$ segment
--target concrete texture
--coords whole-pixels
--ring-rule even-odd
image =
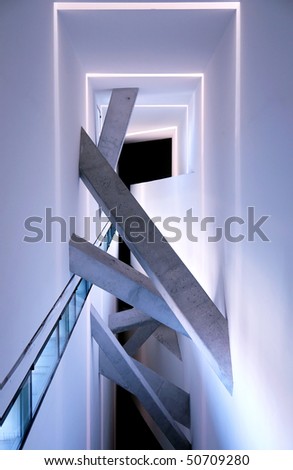
[[[121,380],[121,384],[138,398],[144,407],[155,421],[175,449],[190,449],[190,443],[180,429],[173,419],[171,415],[135,363],[128,355],[110,330],[104,323],[93,307],[91,308],[91,326],[92,336],[99,345],[104,354],[108,360],[108,366],[103,370],[102,374],[107,374],[107,370],[115,368],[115,380]],[[169,397],[173,395],[175,402],[178,395],[168,389],[167,394]]]
[[[174,420],[188,428],[190,427],[190,398],[188,393],[179,387],[178,387],[138,361],[132,358],[134,364],[142,374],[164,405],[173,418]],[[120,386],[124,388],[132,393],[132,389],[129,386],[126,379],[119,374],[105,353],[101,349],[100,354],[100,373]]]
[[[158,341],[165,347],[180,360],[182,361],[182,358],[179,344],[176,332],[170,328],[164,325],[160,325],[154,332],[153,335],[156,339]]]
[[[114,334],[127,331],[136,328],[155,324],[153,323],[156,321],[134,308],[127,310],[123,311],[112,314],[109,315],[108,321],[108,325],[111,330]],[[153,333],[154,337],[162,344],[179,359],[182,360],[181,353],[176,332],[172,329],[158,322],[156,328]]]
[[[139,349],[145,342],[155,331],[158,327],[159,323],[155,321],[153,321],[153,322],[143,326],[139,327],[131,336],[126,342],[123,346],[126,352],[131,356],[135,355],[136,353]]]
[[[126,310],[109,315],[108,321],[108,325],[112,333],[121,333],[135,328],[139,329],[134,333],[132,341],[134,341],[134,335],[145,335],[146,338],[152,334],[156,339],[158,341],[181,361],[182,359],[178,340],[176,332],[170,328],[160,323],[134,308]],[[146,328],[148,328],[149,334],[146,331],[142,332]],[[143,344],[140,339],[140,345]],[[128,351],[131,356],[132,354]],[[150,331],[154,328],[152,332]]]
[[[122,147],[131,115],[138,91],[138,88],[122,88],[120,89],[114,89],[112,92],[110,101],[105,120],[102,129],[98,144],[98,148],[99,150],[113,168],[116,169]]]
[[[133,358],[135,364],[161,400],[166,408],[177,422],[188,428],[190,427],[190,398],[189,393],[182,389],[144,365]]]
[[[134,308],[122,311],[109,315],[108,321],[108,325],[111,330],[114,334],[126,331],[141,326],[146,325],[153,322],[154,320],[140,311]]]
[[[97,148],[82,128],[81,134],[80,157],[80,175],[85,184],[110,220],[115,224],[117,230],[131,251],[149,276],[192,340],[202,352],[227,389],[231,392],[233,385],[228,329],[228,323],[215,305],[150,219]]]

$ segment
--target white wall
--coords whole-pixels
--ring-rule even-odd
[[[222,221],[228,214],[227,209],[246,220],[240,233],[247,234],[247,206],[255,206],[256,220],[263,215],[270,214],[272,218],[262,227],[272,242],[264,242],[256,235],[255,242],[245,240],[240,243],[208,244],[204,253],[208,266],[205,272],[205,286],[229,320],[234,380],[234,391],[232,399],[216,384],[214,378],[201,364],[202,392],[198,393],[198,382],[194,380],[193,393],[202,404],[195,409],[195,413],[201,411],[201,424],[194,421],[194,434],[196,444],[203,448],[292,448],[292,394],[293,380],[291,363],[292,351],[290,330],[292,326],[292,317],[290,313],[290,261],[292,254],[288,233],[292,224],[289,208],[289,201],[292,195],[291,174],[292,137],[289,130],[292,126],[292,116],[289,112],[293,97],[289,77],[292,73],[292,61],[288,56],[287,46],[292,38],[292,27],[293,9],[289,2],[250,0],[241,3],[241,97],[240,162],[237,153],[233,155],[233,129],[231,120],[233,103],[229,100],[229,62],[223,60],[222,52],[225,38],[210,63],[206,75],[206,109],[213,109],[213,113],[206,117],[205,209]]]
[[[180,339],[185,367],[185,380],[191,394],[193,448],[209,449],[292,449],[293,435],[292,422],[293,414],[292,323],[291,307],[292,303],[292,250],[290,236],[292,225],[292,212],[290,208],[292,199],[292,105],[293,97],[291,84],[292,62],[288,46],[292,41],[293,6],[289,1],[247,0],[241,4],[241,97],[240,154],[235,153],[235,80],[234,70],[235,58],[234,23],[230,24],[205,72],[205,157],[201,177],[202,185],[200,189],[185,178],[186,191],[179,193],[174,179],[169,184],[169,193],[163,184],[148,183],[140,196],[147,210],[158,212],[153,200],[160,190],[163,214],[171,211],[176,212],[181,197],[188,204],[191,188],[195,213],[201,200],[201,216],[216,216],[217,226],[221,226],[228,216],[242,216],[245,222],[241,227],[236,225],[234,234],[243,233],[246,237],[241,243],[232,243],[224,240],[220,243],[207,243],[201,236],[200,253],[197,244],[189,244],[188,266],[195,274],[197,259],[200,267],[198,278],[223,313],[228,316],[234,379],[234,391],[231,397],[191,343],[185,338]],[[256,235],[254,242],[247,239],[247,206],[255,206],[255,223],[261,215],[270,214],[270,218],[262,227],[271,242],[265,242]],[[181,250],[180,244],[173,244],[176,249]]]
[[[0,349],[0,374],[1,382],[33,334],[59,294],[59,288],[56,277],[56,246],[52,244],[22,242],[25,235],[24,221],[27,217],[36,216],[44,217],[44,207],[54,207],[54,195],[56,187],[54,171],[54,108],[52,71],[53,67],[52,42],[52,12],[50,3],[33,1],[28,7],[27,2],[1,2],[1,79],[0,93],[1,97],[1,200],[1,231],[2,235],[1,252],[1,279],[0,288],[1,302],[0,331],[7,333],[1,334]],[[32,15],[38,14],[38,22]]]
[[[68,242],[70,234],[68,223],[69,216],[76,217],[76,231],[83,236],[83,219],[87,214],[87,192],[79,178],[78,168],[80,127],[85,125],[85,80],[84,73],[60,18],[58,32],[59,36],[58,49],[54,49],[54,31],[53,0],[30,0],[29,2],[3,1],[0,8],[1,60],[0,92],[1,96],[1,144],[2,156],[1,185],[2,196],[1,213],[3,243],[1,249],[0,382],[2,380],[34,334],[70,278],[68,254]],[[83,448],[96,447],[100,444],[98,406],[99,394],[98,383],[94,394],[89,374],[91,363],[91,344],[89,324],[89,312],[84,312],[79,320],[70,343],[34,424],[25,448],[71,448]],[[24,236],[36,236],[24,228],[25,219],[32,216],[45,217],[45,208],[50,208],[53,216],[63,217],[67,223],[65,241],[61,242],[60,224],[53,222],[52,242],[45,242],[45,232],[43,239],[37,243],[23,242]],[[59,55],[58,70],[55,62],[57,51]],[[44,220],[40,228],[45,229]]]
[[[292,110],[293,98],[291,79],[293,68],[293,61],[289,46],[293,38],[292,24],[293,14],[292,2],[260,1],[243,3],[242,10],[241,136],[241,207],[243,214],[248,205],[255,205],[257,215],[271,214],[269,221],[263,226],[271,242],[246,243],[241,245],[241,283],[246,289],[239,289],[239,329],[243,331],[239,337],[239,345],[246,362],[246,386],[243,390],[248,392],[247,414],[253,425],[255,419],[253,415],[255,406],[263,418],[252,434],[253,441],[258,443],[257,432],[264,428],[260,446],[273,446],[283,448],[292,448],[293,436],[292,422],[293,414],[292,391],[293,387],[292,346],[291,336],[292,326],[291,305],[292,301],[292,248],[290,233],[292,226],[292,158],[293,140],[291,131],[293,122]]]

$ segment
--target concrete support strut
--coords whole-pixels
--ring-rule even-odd
[[[146,315],[134,308],[127,310],[118,312],[109,315],[108,322],[109,327],[114,334],[127,331],[136,328],[151,325],[155,322],[152,318]],[[158,323],[158,327],[154,331],[153,336],[173,354],[180,360],[182,360],[182,358],[177,336],[176,331],[162,324]]]
[[[159,323],[155,321],[152,323],[144,326],[137,329],[130,337],[123,346],[126,352],[131,356],[135,355],[139,349],[145,342],[155,331],[158,327]]]
[[[180,348],[177,335],[175,331],[168,327],[164,325],[160,325],[154,332],[153,335],[156,339],[158,341],[173,354],[181,361],[182,361],[181,351]]]
[[[158,425],[171,444],[176,449],[190,449],[190,443],[180,429],[173,419],[171,415],[135,363],[128,355],[110,330],[104,323],[93,307],[91,308],[91,326],[92,336],[99,345],[104,354],[108,360],[108,365],[100,371],[106,375],[112,375],[110,370],[114,370],[114,380],[135,395],[140,401],[146,410]]]
[[[145,332],[144,333],[137,331],[137,335],[143,335],[147,338],[151,334],[165,347],[180,360],[182,361],[181,353],[176,332],[172,329],[156,321],[134,308],[116,313],[109,315],[108,322],[109,327],[114,334],[131,330],[137,328],[141,330],[145,327],[149,333]],[[149,331],[153,328],[153,332]]]
[[[109,315],[108,322],[109,327],[114,334],[124,332],[153,322],[154,320],[140,311],[134,308],[122,311]]]
[[[114,89],[112,92],[110,101],[105,120],[102,129],[98,144],[98,149],[110,164],[114,170],[116,169],[122,147],[126,133],[128,125],[138,92],[138,88],[123,88],[119,89]]]
[[[212,301],[156,227],[145,212],[83,129],[81,133],[80,158],[80,176],[94,197],[116,228],[121,236],[150,278],[191,339],[203,353],[230,393],[233,385],[227,320],[222,315]]]
[[[133,306],[162,323],[181,333],[186,335],[185,331],[180,323],[154,286],[150,279],[130,266],[120,261],[102,250],[76,235],[72,235],[72,238],[69,243],[70,271],[74,273],[112,294],[116,297]]]
[[[134,364],[142,374],[170,414],[174,420],[188,428],[190,428],[190,395],[182,389],[178,387],[138,361],[132,358]],[[100,373],[104,376],[118,385],[132,393],[131,384],[127,383],[127,378],[121,376],[115,368],[109,359],[101,349],[100,354]]]

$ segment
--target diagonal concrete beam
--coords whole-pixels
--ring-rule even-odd
[[[125,137],[128,125],[138,92],[138,88],[123,88],[119,89],[114,89],[112,92],[110,102],[102,129],[98,144],[98,148],[114,170],[116,169],[122,147]]]
[[[136,328],[149,325],[154,323],[153,319],[134,308],[127,310],[118,312],[109,315],[108,321],[108,325],[111,330],[114,334],[127,331]],[[154,337],[180,360],[182,359],[180,348],[176,332],[172,329],[162,324],[158,323],[158,327],[153,334]]]
[[[134,362],[147,381],[148,381],[155,392],[163,403],[166,408],[177,422],[188,428],[190,427],[190,395],[185,391],[141,363],[133,359]]]
[[[153,335],[156,339],[158,341],[173,354],[182,362],[182,358],[179,344],[176,332],[168,327],[164,325],[160,325],[154,332]]]
[[[158,374],[138,361],[132,359],[134,363],[154,391],[157,395],[173,418],[174,420],[188,428],[190,427],[190,395],[186,392]],[[99,361],[100,365],[100,373],[120,386],[134,394],[131,387],[126,378],[113,365],[105,353],[101,349]]]
[[[74,273],[112,294],[116,297],[133,306],[162,323],[163,323],[181,333],[186,335],[185,331],[180,323],[156,289],[149,278],[131,267],[115,258],[106,252],[79,237],[72,235],[69,245],[70,271]]]
[[[155,421],[175,449],[190,449],[190,444],[180,429],[174,421],[171,415],[163,404],[131,358],[128,355],[110,330],[104,323],[93,307],[91,308],[91,331],[93,337],[108,358],[110,362],[124,379],[126,384],[126,389],[131,391],[141,402],[144,407]]]
[[[142,326],[152,323],[154,321],[151,317],[146,315],[140,311],[134,308],[114,313],[109,315],[108,321],[108,325],[111,330],[114,334],[123,332]]]
[[[127,353],[131,356],[135,355],[136,353],[139,349],[152,334],[153,334],[160,324],[159,322],[155,321],[153,321],[153,322],[138,328],[131,336],[126,342],[123,346],[123,347]]]
[[[80,157],[80,176],[105,213],[116,227],[117,230],[133,254],[154,283],[160,293],[176,316],[191,339],[203,353],[228,390],[231,392],[233,384],[228,329],[227,321],[166,240],[97,148],[82,128],[81,134]]]

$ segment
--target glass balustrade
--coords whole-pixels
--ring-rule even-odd
[[[67,303],[40,351],[6,411],[5,415],[0,419],[0,450],[19,449],[22,445],[45,395],[69,340],[71,334],[85,302],[92,285],[88,281],[81,279]],[[105,252],[108,249],[115,232],[111,225],[103,238],[98,239],[98,244]]]

